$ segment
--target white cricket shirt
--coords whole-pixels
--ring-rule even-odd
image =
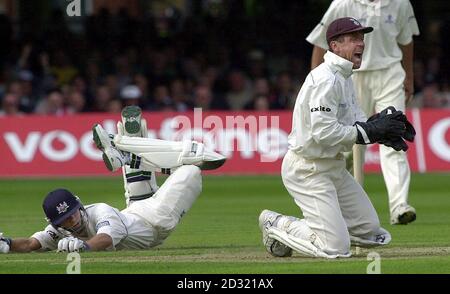
[[[357,121],[366,121],[366,117],[357,104],[352,79],[351,79],[353,63],[331,52],[327,52],[324,57],[325,61],[309,73],[297,97],[293,112],[292,130],[288,138],[289,149],[306,159],[329,158],[335,158],[338,154],[351,150],[356,140],[357,131],[353,124]]]
[[[336,19],[344,17],[352,17],[356,19],[364,26],[370,26],[374,28],[374,31],[365,35],[365,49],[361,66],[357,71],[377,70],[387,68],[391,65],[402,60],[402,52],[397,44],[405,45],[409,44],[412,40],[413,35],[419,35],[418,25],[415,17],[413,9],[409,0],[382,0],[370,2],[369,0],[334,0],[323,17],[321,21],[308,36],[306,40],[310,43],[324,49],[328,49],[328,45],[326,41],[326,32],[330,23]]]
[[[146,223],[140,218],[132,214],[122,213],[115,208],[103,203],[98,203],[85,206],[86,212],[88,216],[88,225],[86,230],[80,235],[67,233],[63,234],[49,225],[43,231],[37,232],[31,236],[39,241],[42,247],[41,250],[53,250],[57,249],[58,241],[64,237],[73,236],[82,240],[86,241],[98,234],[103,233],[109,235],[113,241],[113,246],[106,250],[125,249],[147,249],[161,243],[155,241],[156,234],[151,226]]]

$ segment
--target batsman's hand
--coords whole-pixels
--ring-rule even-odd
[[[86,242],[74,237],[68,237],[61,239],[58,243],[58,247],[57,252],[80,252],[89,250],[89,246]]]
[[[10,250],[12,240],[9,238],[7,238],[3,237],[3,233],[0,233],[0,253],[8,253]]]

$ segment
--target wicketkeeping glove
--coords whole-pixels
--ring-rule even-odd
[[[356,143],[359,144],[370,144],[375,143],[386,140],[392,138],[398,137],[402,137],[405,135],[406,129],[405,123],[399,118],[404,114],[400,111],[396,111],[391,114],[381,115],[382,114],[377,114],[373,116],[366,122],[354,122],[358,132]]]
[[[404,135],[402,137],[406,140],[410,142],[413,142],[416,134],[416,132],[413,126],[407,119],[406,115],[402,114],[404,115],[398,117],[398,119],[404,123],[406,128]]]
[[[398,136],[393,138],[388,138],[379,142],[379,143],[392,148],[397,151],[405,151],[405,153],[408,149],[408,146],[402,138],[403,137]]]
[[[402,114],[402,115],[395,116],[395,118],[404,123],[406,128],[405,131],[403,138],[409,142],[413,142],[416,134],[416,132],[413,126],[408,120],[406,116],[407,115]],[[375,114],[368,119],[368,121],[371,121],[387,115],[387,114],[391,114],[397,112],[397,110],[392,106],[390,106],[383,110],[379,113]]]
[[[10,238],[7,238],[3,237],[3,233],[0,233],[0,253],[7,253],[11,250],[10,249],[12,241]]]
[[[61,239],[58,243],[58,247],[57,252],[80,252],[89,250],[89,246],[86,242],[74,237],[68,237]]]

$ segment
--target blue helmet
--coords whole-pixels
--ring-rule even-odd
[[[68,218],[81,208],[84,208],[78,198],[69,191],[65,189],[57,189],[50,192],[46,197],[43,202],[43,209],[46,216],[47,221],[55,227],[59,226]]]

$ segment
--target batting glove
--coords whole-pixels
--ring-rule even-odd
[[[10,238],[7,238],[3,237],[3,233],[0,233],[0,253],[7,253],[11,250],[10,249],[12,241]]]
[[[86,242],[74,237],[68,237],[61,239],[58,243],[58,248],[57,252],[80,252],[89,250],[89,246]]]

